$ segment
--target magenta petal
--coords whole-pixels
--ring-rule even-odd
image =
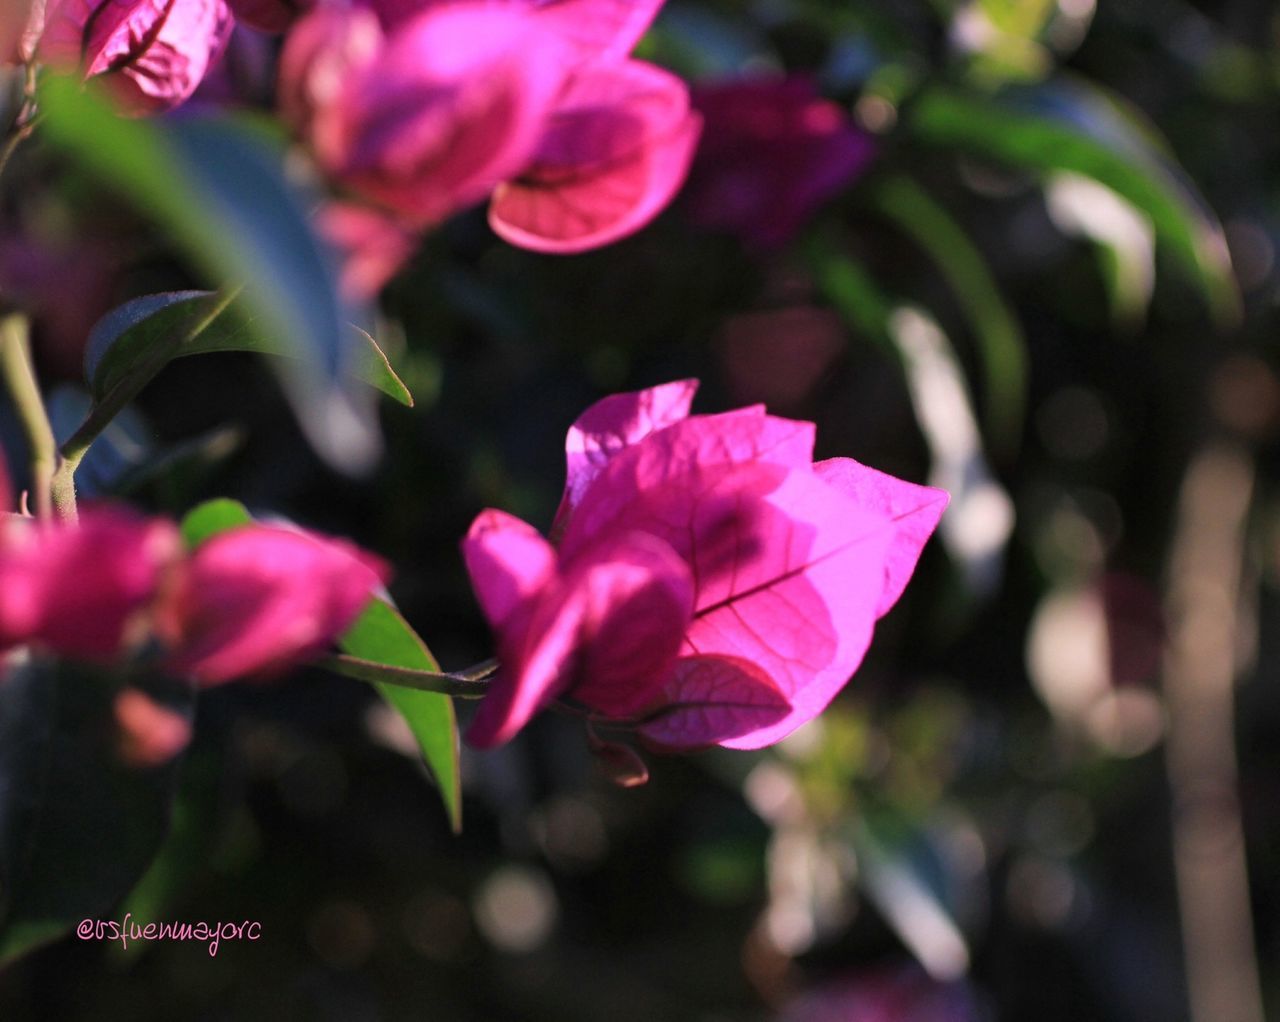
[[[760,667],[789,699],[792,710],[776,723],[721,743],[734,748],[759,748],[777,741],[823,710],[860,664],[870,641],[883,584],[883,561],[893,533],[888,518],[856,505],[808,471],[788,471],[780,483],[758,499],[750,498],[750,486],[765,467],[744,466],[722,479],[713,492],[701,494],[692,508],[690,531],[696,546],[683,554],[692,561],[699,584],[694,620],[687,633],[685,653],[736,656]],[[735,497],[741,506],[736,517],[717,524],[717,505]]]
[[[225,47],[235,23],[224,0],[57,0],[49,5],[45,29],[39,41],[39,57],[55,66],[80,67],[85,76],[104,74],[127,112],[137,115],[168,110],[189,98]]]
[[[532,526],[504,512],[490,509],[481,513],[473,523],[462,545],[464,559],[482,609],[491,626],[500,632],[519,605],[542,589],[554,573],[555,553],[551,546]]]
[[[352,187],[426,227],[483,198],[501,181],[517,173],[531,156],[567,73],[562,43],[539,29],[520,7],[457,4],[429,9],[394,32],[378,60],[351,77],[330,109],[316,111],[314,145],[328,170]]]
[[[665,0],[550,0],[536,7],[539,23],[568,41],[585,57],[613,60],[626,57],[636,45],[656,16]]]
[[[130,623],[155,599],[163,574],[179,554],[180,542],[176,529],[169,522],[145,519],[111,507],[82,510],[78,524],[42,523],[10,517],[0,525],[0,649],[33,641],[63,655],[99,660],[113,659],[127,642]]]
[[[912,575],[924,546],[936,527],[950,500],[949,493],[940,489],[911,483],[863,465],[851,458],[835,458],[813,464],[815,473],[861,507],[887,516],[893,521],[894,535],[885,558],[883,590],[876,611],[877,617],[882,616],[896,603]]]
[[[278,89],[280,110],[284,118],[299,134],[310,138],[318,147],[326,141],[323,130],[317,138],[316,121],[322,117],[330,134],[339,133],[342,124],[331,125],[353,77],[377,57],[384,44],[384,34],[375,13],[361,8],[351,9],[321,6],[297,22],[288,34],[281,52]],[[340,136],[327,141],[331,146],[341,150],[346,137]]]
[[[756,732],[775,724],[786,716],[791,707],[787,698],[764,672],[750,662],[732,657],[695,655],[678,658],[663,692],[664,706],[655,717],[639,728],[639,734],[650,744],[673,750],[700,748]]]
[[[612,715],[626,715],[653,701],[677,652],[691,608],[693,586],[686,566],[664,543],[646,535],[624,534],[578,559],[557,582],[547,587],[541,597],[509,616],[500,639],[501,670],[493,680],[466,736],[471,744],[482,747],[502,744],[514,736],[536,712],[566,693],[594,709]]]
[[[568,517],[591,483],[616,454],[654,432],[686,418],[699,382],[691,379],[666,384],[638,391],[612,395],[590,406],[569,429],[566,439],[566,487],[552,532],[562,531]]]
[[[220,534],[201,545],[189,559],[184,582],[171,613],[177,637],[166,666],[174,672],[190,675],[203,684],[215,684],[246,675],[276,673],[318,655],[352,624],[388,574],[385,564],[350,544],[293,529],[251,525]]]
[[[637,60],[620,63],[592,65],[573,75],[532,161],[517,176],[497,189],[490,207],[490,223],[497,234],[516,245],[548,253],[573,253],[607,244],[641,229],[667,205],[685,179],[700,130],[700,119],[689,111],[687,87],[677,76]]]
[[[699,473],[746,464],[763,464],[807,469],[811,465],[815,425],[766,415],[762,406],[754,406],[720,414],[686,418],[654,433],[616,454],[583,496],[571,518],[562,545],[562,555],[570,556],[615,522],[642,506],[649,507],[656,519],[669,521],[674,529],[683,529],[679,510],[659,506],[666,498],[658,498],[658,506],[647,503],[657,490],[670,484],[672,494],[694,495],[691,487]],[[657,534],[667,539],[670,529],[659,526]]]
[[[583,619],[581,660],[572,693],[574,699],[608,716],[626,717],[651,703],[679,649],[693,609],[694,588],[688,565],[663,541],[642,533],[625,534],[581,567],[575,565],[566,583],[587,594],[588,610]]]

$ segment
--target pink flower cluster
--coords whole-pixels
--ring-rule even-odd
[[[822,711],[858,667],[871,640],[874,623],[897,602],[949,498],[945,492],[896,479],[844,457],[813,463],[814,425],[770,416],[758,405],[718,415],[688,415],[696,381],[685,381],[604,399],[586,411],[567,434],[567,487],[548,542],[529,525],[498,510],[479,515],[462,546],[481,607],[497,635],[502,664],[467,734],[476,746],[503,744],[552,701],[570,700],[597,719],[633,725],[646,745],[681,750],[714,744],[747,750],[773,744]]]
[[[488,198],[490,223],[499,235],[520,246],[547,252],[577,252],[612,242],[642,227],[667,204],[684,179],[700,131],[685,84],[676,76],[627,55],[658,10],[661,0],[515,0],[509,3],[372,0],[353,7],[320,6],[296,24],[285,43],[280,81],[282,109],[328,174],[364,201],[388,211],[411,230],[431,227],[452,213]]]
[[[685,178],[701,128],[684,82],[670,73],[628,55],[659,9],[663,0],[283,0],[36,0],[23,8],[0,23],[0,59],[36,60],[106,80],[127,113],[144,114],[170,109],[189,98],[226,46],[237,17],[259,29],[288,32],[281,58],[279,90],[281,111],[333,182],[354,200],[321,219],[321,227],[349,257],[344,288],[363,297],[381,286],[411,249],[413,236],[462,209],[488,199],[492,229],[514,244],[544,252],[573,253],[610,243],[643,227],[669,202]]]
[[[82,510],[78,522],[40,521],[7,513],[0,522],[0,651],[30,645],[62,656],[109,663],[154,639],[161,645],[159,668],[209,686],[241,677],[270,675],[317,656],[351,625],[388,574],[385,564],[345,542],[290,528],[252,524],[221,533],[187,553],[173,523],[114,507],[93,507]]]

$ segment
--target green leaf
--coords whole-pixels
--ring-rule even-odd
[[[298,358],[282,362],[282,381],[300,421],[317,450],[341,468],[356,469],[369,465],[378,447],[374,410],[358,394],[346,392],[342,376],[353,345],[343,325],[363,317],[341,303],[333,261],[312,232],[304,203],[283,174],[284,147],[252,122],[205,116],[144,120],[119,118],[93,85],[50,75],[41,87],[42,135],[162,227],[197,266],[217,282],[244,287],[244,299],[261,330]]]
[[[8,961],[68,931],[83,919],[104,917],[145,871],[167,833],[176,780],[176,761],[157,768],[137,768],[124,764],[117,753],[112,704],[115,689],[102,676],[72,665],[34,661],[10,671],[0,688],[0,962]],[[177,692],[188,700],[183,709],[190,713],[195,695],[187,688]]]
[[[428,768],[438,784],[453,830],[458,833],[461,828],[461,806],[458,735],[452,699],[448,696],[385,684],[374,685],[386,701],[404,717],[418,742]],[[374,600],[338,644],[348,654],[388,665],[439,672],[439,665],[421,639],[391,605],[381,600]]]
[[[1016,447],[1021,434],[1026,401],[1028,369],[1025,341],[1020,325],[1004,299],[982,255],[950,214],[910,179],[897,176],[885,182],[873,195],[878,208],[925,250],[938,266],[971,326],[979,346],[985,372],[986,430],[993,445],[1008,451]]]
[[[212,292],[184,291],[148,295],[126,302],[103,317],[91,332],[86,348],[85,373],[92,395],[99,400],[146,361],[151,361],[150,372],[158,372],[169,358],[218,352],[239,351],[284,357],[297,357],[296,352],[269,331],[258,329],[248,310],[239,304],[215,313],[219,296]],[[348,368],[355,376],[406,406],[413,407],[413,398],[373,338],[365,331],[348,323],[357,351]],[[184,343],[174,349],[171,344],[173,337],[185,337]],[[153,357],[158,350],[162,359]]]
[[[218,498],[202,503],[190,511],[181,519],[180,530],[187,549],[193,549],[215,535],[243,525],[251,524],[253,519],[243,504],[238,501],[227,498]]]
[[[1150,217],[1159,241],[1203,291],[1218,324],[1236,323],[1240,314],[1240,300],[1221,227],[1150,129],[1137,122],[1097,89],[1060,81],[1029,89],[1010,89],[996,97],[970,96],[948,88],[936,88],[921,94],[909,110],[908,129],[919,140],[990,157],[1045,176],[1057,171],[1074,171],[1107,186]]]

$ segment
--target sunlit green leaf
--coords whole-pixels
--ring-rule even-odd
[[[457,727],[452,698],[448,696],[379,683],[376,688],[393,708],[403,716],[415,736],[428,767],[438,784],[453,830],[461,829],[461,803]],[[375,599],[338,644],[347,654],[389,665],[439,672],[439,665],[422,640],[391,605]]]

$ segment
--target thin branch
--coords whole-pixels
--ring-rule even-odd
[[[28,322],[21,314],[12,314],[0,319],[0,372],[4,377],[28,442],[31,472],[31,489],[34,495],[37,513],[42,520],[52,517],[53,504],[51,494],[57,454],[56,443],[35,375],[31,357]]]

